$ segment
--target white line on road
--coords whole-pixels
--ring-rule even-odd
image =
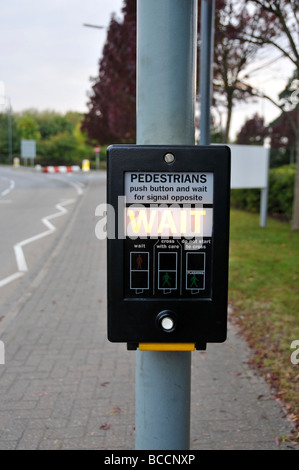
[[[49,229],[34,236],[21,241],[14,245],[14,249],[18,270],[19,271],[7,277],[0,281],[0,288],[7,284],[24,275],[28,271],[28,267],[26,261],[23,250],[23,247],[28,244],[47,236],[56,231],[56,227],[49,221],[60,216],[64,215],[67,211],[64,206],[68,205],[74,202],[74,199],[69,199],[55,205],[56,209],[59,211],[41,219],[42,223]]]
[[[62,181],[68,184],[76,189],[78,195],[82,195],[83,194],[83,190],[82,187],[84,187],[84,184],[78,181],[77,182],[69,180],[70,176],[72,175],[72,173],[68,173],[70,174],[67,174],[67,178],[63,177],[60,177],[56,175],[51,175],[51,179],[55,179],[60,182]]]
[[[0,193],[0,196],[3,197],[7,195],[13,188],[14,190],[15,184],[14,180],[9,180],[10,183],[8,188],[7,188]],[[6,180],[9,178],[2,178]]]
[[[24,274],[24,272],[17,272],[7,277],[0,281],[0,288],[13,281],[23,276]]]
[[[82,195],[83,193],[82,185],[83,186],[84,186],[81,182],[77,182],[69,181],[67,182],[76,189],[78,195]]]

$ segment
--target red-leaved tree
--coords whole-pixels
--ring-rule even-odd
[[[290,111],[287,113],[282,113],[275,121],[271,126],[271,147],[277,149],[289,149],[291,156],[291,161],[295,162],[296,137],[291,121],[295,123],[298,128],[299,124],[297,121],[298,115],[295,108],[294,110]]]
[[[100,62],[99,76],[93,80],[92,91],[90,95],[89,110],[85,117],[82,128],[87,131],[89,137],[102,144],[115,141],[128,142],[134,142],[136,129],[136,0],[125,0],[123,9],[124,17],[123,22],[119,22],[113,17],[109,27],[107,39],[103,52],[103,57]],[[232,113],[234,105],[238,101],[247,99],[250,95],[250,87],[244,83],[241,76],[250,60],[252,60],[258,48],[253,44],[240,38],[240,32],[267,28],[270,26],[246,8],[245,0],[236,3],[234,0],[216,0],[214,51],[214,106],[221,106],[225,108],[227,116],[224,135],[224,142],[228,141]],[[201,0],[198,0],[200,23]]]
[[[268,134],[268,128],[264,124],[264,118],[255,113],[253,117],[247,120],[246,121],[239,132],[237,138],[237,143],[243,145],[263,145],[264,141]]]
[[[124,142],[135,142],[136,134],[136,0],[126,0],[122,10],[124,15],[122,23],[113,16],[108,30],[107,38],[99,65],[99,76],[93,79],[93,84],[88,104],[89,112],[85,115],[81,129],[86,131],[89,138],[101,144]]]

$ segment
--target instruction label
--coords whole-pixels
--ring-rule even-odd
[[[125,262],[126,266],[125,297],[131,297],[196,297],[211,298],[211,272],[212,257],[214,176],[213,172],[125,172],[125,196],[126,200],[125,217]]]
[[[166,203],[171,204],[175,203],[182,204],[188,203],[195,204],[213,204],[214,180],[213,173],[209,172],[173,173],[151,172],[125,172],[125,190],[126,202],[130,204],[135,203],[151,204],[152,203]]]

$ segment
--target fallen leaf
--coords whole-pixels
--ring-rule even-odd
[[[120,414],[121,412],[121,411],[120,407],[117,406],[113,408],[110,413],[110,414],[114,415],[112,414]]]
[[[110,383],[111,382],[105,382],[101,383],[101,386],[104,387]]]
[[[100,429],[107,430],[110,428],[110,425],[106,423],[105,423],[101,425],[100,428]]]
[[[47,396],[48,394],[49,393],[45,391],[44,391],[37,392],[37,395],[40,396]]]

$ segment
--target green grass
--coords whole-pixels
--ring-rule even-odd
[[[297,426],[299,413],[298,396],[299,365],[293,365],[290,359],[293,350],[289,348],[293,340],[299,340],[299,233],[291,231],[290,225],[273,219],[268,219],[266,228],[260,228],[258,215],[232,209],[231,214],[230,244],[229,301],[233,307],[232,317],[238,324],[253,350],[253,356],[252,363],[259,369],[274,388],[278,396],[285,404],[291,418]]]

